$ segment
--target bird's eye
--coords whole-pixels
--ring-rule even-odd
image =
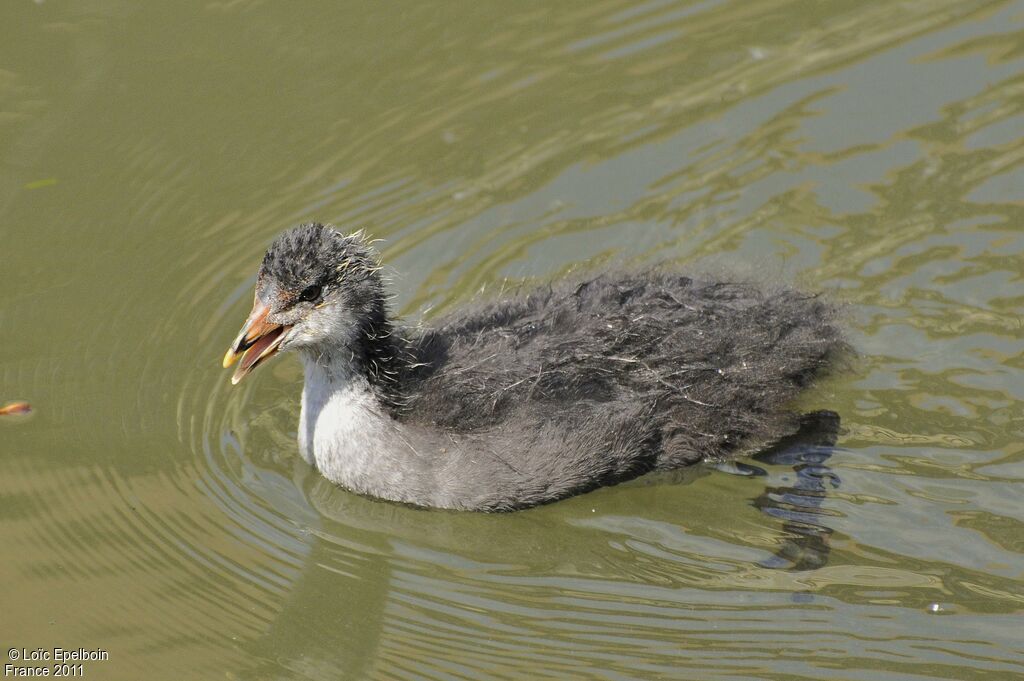
[[[299,300],[305,302],[309,302],[317,300],[320,297],[322,290],[321,286],[314,284],[305,288],[299,296]]]

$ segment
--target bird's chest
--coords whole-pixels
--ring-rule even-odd
[[[380,449],[388,443],[387,417],[383,415],[371,394],[356,387],[346,387],[331,389],[307,384],[303,394],[298,437],[300,453],[305,460],[314,465],[325,477],[334,482],[355,489],[365,489],[369,479],[378,475],[382,453]]]

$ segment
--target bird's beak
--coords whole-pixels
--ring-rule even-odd
[[[231,379],[232,384],[237,384],[257,365],[277,352],[279,344],[290,327],[270,322],[267,318],[271,310],[257,296],[252,310],[237,337],[223,358],[223,368],[228,368],[241,357],[241,361]]]

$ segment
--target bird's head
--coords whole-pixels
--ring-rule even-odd
[[[253,309],[222,361],[225,368],[242,358],[231,380],[235,385],[260,363],[280,351],[306,349],[314,353],[352,347],[377,324],[386,324],[384,297],[376,254],[361,234],[344,235],[333,228],[316,223],[301,225],[278,236],[266,252],[258,272]]]

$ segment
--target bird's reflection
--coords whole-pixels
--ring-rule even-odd
[[[554,571],[605,578],[609,565],[599,548],[607,545],[607,537],[584,522],[593,518],[587,498],[612,514],[658,489],[642,483],[616,497],[613,490],[603,490],[604,501],[589,495],[541,509],[511,514],[484,514],[421,510],[361,497],[337,488],[303,464],[295,464],[296,490],[315,511],[319,526],[309,529],[310,549],[303,569],[274,623],[255,645],[254,658],[261,660],[256,678],[364,678],[374,675],[374,665],[381,664],[382,639],[394,636],[394,614],[389,609],[402,602],[412,583],[421,591],[427,583],[438,593],[410,594],[440,597],[452,591],[450,564],[468,564],[503,570],[546,565]],[[822,503],[828,491],[839,483],[827,465],[839,430],[839,417],[830,411],[806,415],[799,433],[752,459],[762,466],[790,468],[792,484],[763,487],[752,503],[761,512],[784,521],[779,547],[773,556],[758,563],[764,567],[801,570],[819,569],[828,561],[830,530]],[[695,496],[678,494],[678,487],[715,472],[705,469],[654,481],[653,487],[674,493],[673,500]],[[663,508],[658,504],[657,518],[642,518],[657,524],[677,522],[689,511],[685,504]],[[764,480],[758,465],[740,464],[735,471],[752,473],[752,486]],[[423,556],[449,556],[436,565]],[[615,567],[627,569],[625,561]]]
[[[771,449],[756,455],[754,459],[767,465],[784,466],[793,470],[796,478],[790,486],[768,486],[753,502],[765,514],[783,519],[784,542],[773,557],[761,563],[765,567],[798,570],[810,570],[823,567],[829,558],[831,530],[826,523],[829,514],[823,507],[823,502],[829,490],[839,487],[839,478],[828,465],[839,434],[840,418],[834,411],[820,411],[805,415],[799,432]]]

